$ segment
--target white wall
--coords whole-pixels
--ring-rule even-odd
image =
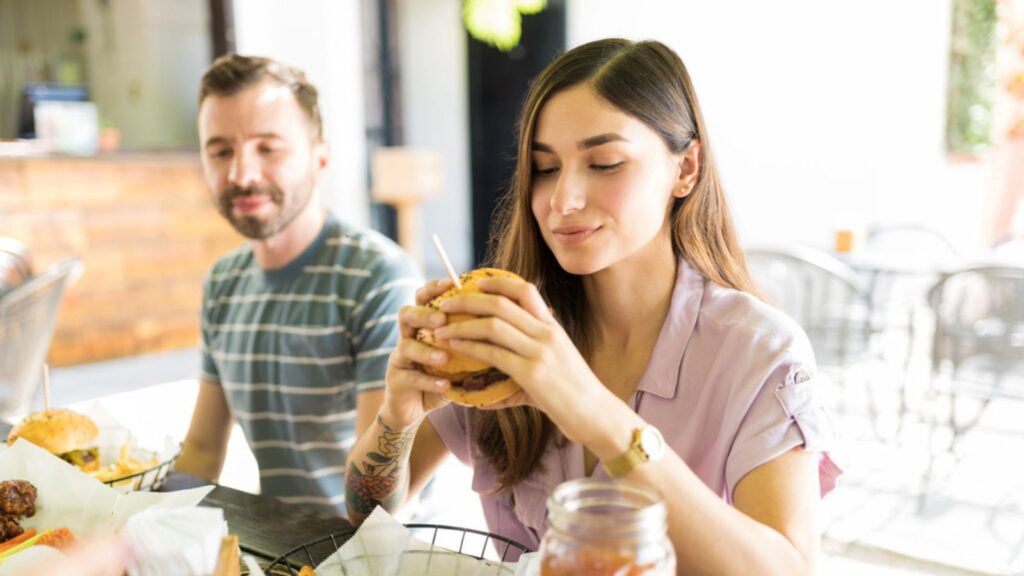
[[[301,67],[319,90],[324,121],[325,138],[331,143],[331,173],[322,192],[325,204],[344,220],[366,226],[369,220],[366,172],[365,128],[363,104],[363,81],[359,3],[354,0],[234,0],[234,11],[237,53],[267,56]]]
[[[457,0],[399,0],[398,10],[402,113],[404,124],[404,137],[406,146],[438,150],[444,158],[445,182],[443,196],[426,202],[423,207],[422,241],[424,261],[429,274],[443,274],[443,267],[430,242],[430,235],[437,232],[456,270],[469,270],[473,261],[470,180],[468,79],[466,38],[461,19],[461,3]]]
[[[873,223],[919,222],[939,228],[965,249],[979,242],[987,168],[978,164],[949,165],[942,149],[951,0],[868,0],[842,3],[793,0],[784,3],[753,0],[714,2],[691,0],[568,0],[568,37],[570,46],[606,36],[661,40],[676,50],[689,68],[706,118],[710,136],[744,242],[799,241],[829,247],[834,228]]]
[[[121,148],[129,150],[176,149],[197,149],[198,139],[195,121],[199,80],[210,61],[212,54],[208,4],[203,0],[114,0],[104,3],[87,0],[77,0],[77,7],[86,35],[85,53],[87,57],[89,83],[92,99],[96,102],[101,118],[122,132]]]

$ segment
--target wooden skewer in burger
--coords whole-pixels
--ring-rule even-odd
[[[23,438],[87,472],[97,472],[100,468],[99,451],[95,441],[100,432],[94,422],[86,416],[66,409],[51,409],[49,373],[48,364],[43,364],[44,410],[29,415],[9,432],[7,442],[9,446],[19,438]]]
[[[446,397],[457,404],[476,407],[488,406],[505,400],[520,390],[520,386],[504,373],[487,363],[454,351],[448,346],[447,342],[436,338],[432,330],[420,329],[417,334],[417,340],[448,352],[449,361],[441,366],[423,366],[423,370],[430,375],[448,379],[452,385],[445,393]],[[457,295],[462,295],[481,291],[477,283],[484,278],[501,277],[521,279],[518,275],[504,270],[489,268],[476,269],[458,276],[455,272],[438,238],[434,234],[433,243],[454,285],[430,301],[426,306],[441,312],[441,303]],[[468,314],[448,314],[447,321],[448,325],[476,318]]]

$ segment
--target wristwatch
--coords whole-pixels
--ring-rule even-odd
[[[644,462],[660,460],[664,455],[666,448],[665,440],[658,429],[650,425],[645,425],[634,430],[630,447],[621,455],[603,464],[604,469],[611,478],[620,478],[625,476]]]

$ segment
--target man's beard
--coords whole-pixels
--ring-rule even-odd
[[[278,188],[266,185],[257,185],[245,189],[235,186],[230,187],[221,194],[218,207],[221,213],[230,224],[241,234],[245,237],[253,240],[262,240],[275,235],[289,225],[305,208],[312,197],[312,190],[311,185],[304,195],[294,195],[287,203],[285,194]],[[248,215],[237,216],[233,215],[233,202],[236,198],[249,196],[264,196],[279,209],[278,213],[266,219]]]

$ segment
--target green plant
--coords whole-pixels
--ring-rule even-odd
[[[983,152],[990,147],[992,142],[993,106],[996,88],[996,32],[997,17],[996,0],[954,0],[947,101],[946,144],[948,152],[974,155]]]
[[[521,14],[536,14],[546,7],[546,0],[464,0],[463,9],[463,17],[466,28],[473,38],[494,46],[503,51],[508,51],[517,46],[521,37]]]

